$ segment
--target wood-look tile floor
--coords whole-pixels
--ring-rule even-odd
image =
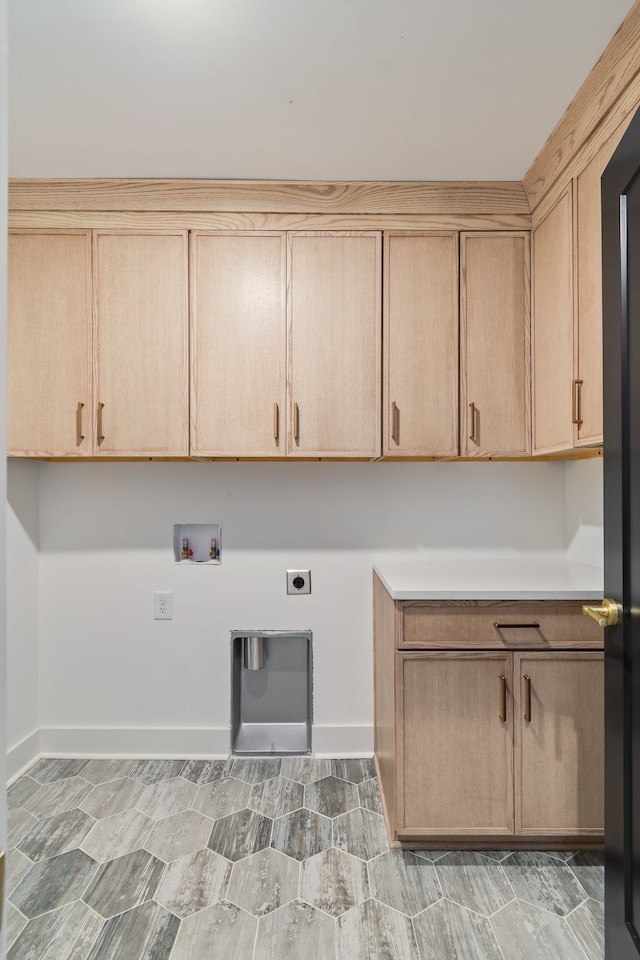
[[[317,760],[300,757],[198,761],[40,760],[8,790],[9,828],[7,932],[9,960],[338,960],[603,960],[603,857],[594,853],[393,851],[388,848],[372,760]]]

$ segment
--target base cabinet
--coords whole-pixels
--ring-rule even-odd
[[[436,846],[568,847],[599,844],[603,841],[604,725],[602,636],[598,626],[581,615],[581,603],[575,601],[499,602],[487,601],[426,602],[394,601],[378,579],[374,578],[375,718],[375,750],[390,840],[408,848]],[[455,649],[445,649],[453,634]]]
[[[457,652],[398,654],[398,670],[402,701],[399,736],[402,758],[398,820],[399,835],[502,834],[512,834],[514,828],[512,758],[513,712],[506,707],[508,691],[511,687],[510,655]]]

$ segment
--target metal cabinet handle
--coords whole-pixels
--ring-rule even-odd
[[[97,418],[97,440],[98,444],[102,443],[105,438],[103,432],[103,414],[102,412],[105,404],[101,402],[98,403]]]
[[[277,402],[274,405],[273,413],[274,415],[274,421],[273,426],[274,438],[277,444],[279,437],[279,406]]]
[[[477,409],[475,403],[469,403],[470,413],[470,427],[469,440],[477,443]]]
[[[501,687],[501,708],[499,714],[499,718],[502,722],[506,722],[507,716],[507,682],[504,674],[500,674],[499,678]]]
[[[581,388],[583,383],[583,379],[574,379],[572,384],[573,388],[572,395],[572,422],[580,427],[583,422],[581,415]]]
[[[397,444],[399,444],[399,409],[395,401],[392,404],[392,434],[391,432],[392,440]]]
[[[524,717],[525,721],[530,722],[531,720],[532,709],[531,702],[531,678],[527,675],[522,675],[525,683],[525,708]]]
[[[299,441],[299,407],[297,403],[294,403],[294,428],[293,432],[295,441]]]
[[[509,629],[540,629],[540,624],[536,622],[526,623],[502,623],[495,621],[493,623],[494,628],[498,630]]]
[[[85,436],[83,432],[82,413],[84,407],[84,403],[78,401],[76,412],[76,442],[78,446],[85,440]]]

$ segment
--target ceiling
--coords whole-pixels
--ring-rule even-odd
[[[9,0],[10,126],[10,175],[16,177],[148,177],[331,180],[520,180],[630,8],[631,0],[296,0]]]

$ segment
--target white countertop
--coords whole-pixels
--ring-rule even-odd
[[[416,559],[375,561],[374,569],[391,596],[398,600],[500,599],[504,600],[557,599],[595,600],[603,598],[603,570],[597,567],[561,559],[443,559]]]

